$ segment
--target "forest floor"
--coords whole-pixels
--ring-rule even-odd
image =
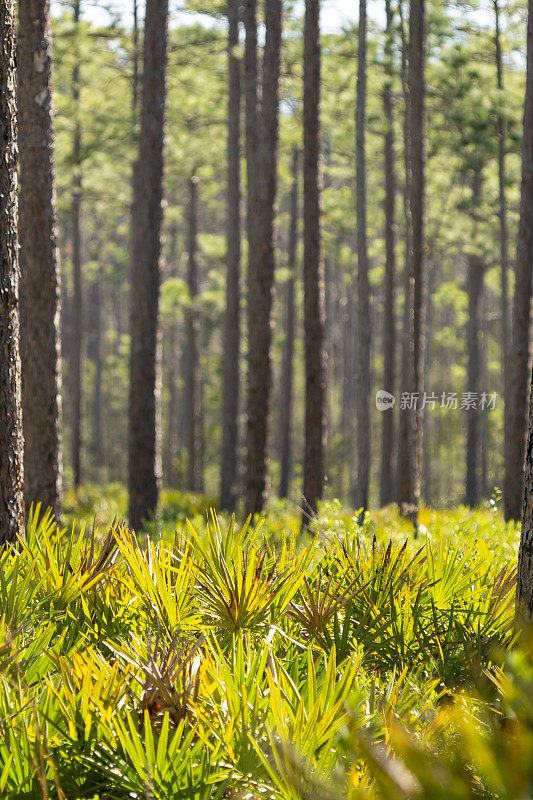
[[[260,526],[241,529],[182,495],[164,494],[162,536],[137,539],[123,527],[107,528],[124,515],[124,492],[117,488],[84,490],[67,497],[67,514],[89,519],[84,533],[79,523],[60,532],[50,521],[30,519],[25,542],[0,554],[0,792],[2,798],[46,797],[166,800],[182,798],[264,797],[336,800],[343,798],[528,798],[533,772],[533,651],[526,633],[517,647],[513,624],[518,526],[505,524],[495,506],[482,510],[421,511],[418,539],[393,507],[369,515],[362,526],[336,502],[324,505],[314,534],[300,534],[300,516],[288,505],[276,504]],[[101,531],[91,534],[93,517]]]

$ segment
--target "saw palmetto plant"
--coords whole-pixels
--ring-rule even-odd
[[[477,537],[441,534],[417,542],[381,531],[374,523],[317,522],[317,536],[304,538],[284,533],[275,518],[241,528],[211,512],[201,526],[186,525],[174,538],[142,541],[118,523],[105,532],[58,528],[49,516],[30,515],[25,539],[0,551],[0,797],[12,800],[32,797],[101,800],[219,798],[438,797],[437,780],[451,775],[448,797],[517,797],[528,779],[529,708],[524,699],[530,688],[531,661],[527,649],[516,650],[512,623],[515,576],[496,547],[491,560],[480,523]],[[511,769],[511,742],[516,743],[515,770]]]

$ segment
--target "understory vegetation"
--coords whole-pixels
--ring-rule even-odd
[[[513,628],[517,526],[504,524],[495,505],[485,510],[422,511],[417,540],[393,507],[365,517],[363,524],[335,503],[324,506],[311,532],[300,532],[300,515],[280,505],[256,525],[240,526],[213,512],[191,515],[192,519],[139,539],[117,521],[99,530],[75,524],[60,530],[49,517],[30,516],[24,541],[0,554],[0,794],[1,798],[154,798],[261,797],[292,798],[529,798],[533,774],[533,650],[526,633],[517,645]],[[121,498],[110,498],[107,511],[114,514]],[[81,502],[92,503],[89,489]]]

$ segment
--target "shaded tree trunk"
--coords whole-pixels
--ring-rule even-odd
[[[147,0],[146,6],[143,65],[141,120],[139,143],[139,158],[135,168],[132,226],[132,267],[130,327],[131,337],[130,370],[128,480],[130,525],[137,529],[157,512],[161,475],[160,438],[160,399],[161,343],[159,309],[163,207],[164,148],[166,112],[168,40],[168,0]]]
[[[327,387],[325,313],[325,282],[322,246],[322,196],[320,109],[320,82],[321,60],[320,35],[320,0],[306,0],[304,30],[304,96],[303,100],[304,150],[303,170],[304,192],[304,226],[305,356],[306,378],[305,408],[304,517],[316,511],[318,502],[323,498],[326,478],[326,393]]]
[[[509,319],[508,280],[508,237],[507,214],[506,179],[506,123],[505,119],[499,107],[496,123],[498,146],[499,215],[500,227],[500,259],[501,281],[501,343],[505,413],[505,417],[508,410],[510,336]],[[498,103],[502,103],[504,95],[503,70],[500,41],[500,13],[499,0],[493,0],[495,15],[495,56],[497,76],[497,85],[499,92]],[[505,423],[506,436],[508,427]]]
[[[272,310],[274,291],[275,253],[275,203],[277,180],[277,166],[282,17],[282,0],[265,0],[265,21],[266,37],[263,62],[262,96],[260,106],[260,125],[257,125],[257,87],[255,94],[255,135],[252,120],[247,120],[247,136],[249,128],[253,139],[247,143],[248,181],[256,166],[257,171],[249,189],[252,193],[249,203],[248,231],[249,241],[248,340],[248,399],[247,432],[246,509],[248,514],[259,512],[264,508],[267,496],[268,436],[268,422],[272,381],[271,345],[272,341]],[[246,57],[247,107],[253,104],[250,69],[252,58],[249,52]],[[246,31],[251,34],[250,48],[254,49],[251,13],[249,8],[246,13]],[[248,152],[255,142],[258,150],[257,155]],[[253,106],[249,114],[253,117]],[[256,4],[249,2],[246,7]]]
[[[72,75],[72,91],[75,119],[72,157],[73,161],[73,175],[71,213],[72,238],[73,282],[73,294],[71,320],[72,324],[70,376],[71,392],[71,457],[74,480],[74,486],[78,487],[82,481],[83,444],[82,437],[83,393],[82,377],[83,373],[83,308],[82,285],[81,240],[82,171],[80,104],[80,55],[76,51],[76,59]],[[73,6],[74,24],[77,28],[80,17],[80,2],[77,0]],[[77,33],[74,47],[78,50]]]
[[[364,511],[368,508],[371,436],[370,411],[371,377],[370,368],[371,336],[370,303],[370,295],[368,279],[367,222],[365,130],[366,126],[366,93],[367,73],[366,60],[367,44],[366,37],[367,21],[366,0],[360,0],[359,8],[358,61],[356,110],[356,202],[357,224],[358,282],[357,302],[358,316],[357,400],[357,446],[358,460],[357,493],[356,506]]]
[[[18,238],[17,163],[17,129],[14,2],[10,0],[0,0],[0,125],[0,544],[15,541],[18,535],[22,535],[24,522],[22,406],[21,401],[21,367],[19,345],[19,287]]]
[[[102,269],[100,268],[96,279],[92,287],[92,310],[91,317],[93,341],[91,354],[94,365],[92,438],[91,447],[95,466],[100,469],[104,464],[103,421],[102,378],[103,367],[102,360],[102,292],[101,288],[102,274]]]
[[[227,242],[226,265],[226,308],[224,326],[224,349],[221,468],[220,485],[220,503],[222,509],[233,511],[236,505],[238,489],[238,450],[240,382],[239,370],[240,346],[241,239],[240,117],[240,99],[241,95],[240,78],[241,63],[235,52],[239,42],[239,0],[228,0],[228,118],[227,141],[228,164],[227,169],[227,213],[226,230]]]
[[[186,314],[186,343],[185,380],[185,423],[186,443],[188,456],[187,487],[191,492],[203,492],[203,471],[202,460],[203,442],[202,419],[202,389],[200,356],[201,344],[201,319],[196,307],[199,284],[197,258],[198,202],[198,178],[194,177],[188,180],[189,201],[188,206],[188,259],[187,282],[191,306]]]
[[[137,112],[139,101],[139,36],[138,13],[138,0],[133,0],[133,23],[132,40],[133,49],[132,80],[132,119],[134,126],[137,121]]]
[[[281,472],[280,476],[279,497],[284,498],[289,497],[292,469],[292,427],[293,393],[293,368],[295,333],[296,326],[295,297],[296,259],[298,228],[298,166],[299,156],[297,148],[294,148],[292,163],[292,185],[290,199],[290,225],[288,243],[288,268],[290,272],[286,287],[285,334],[281,369],[279,433]]]
[[[56,517],[60,518],[62,497],[61,394],[60,277],[55,183],[54,134],[52,92],[52,46],[49,1],[45,0],[22,0],[19,4],[19,24],[17,65],[20,155],[20,212],[21,334],[23,423],[25,443],[24,460],[24,487],[26,507],[33,503],[41,503],[43,510],[50,508]]]
[[[477,400],[481,391],[481,348],[483,285],[485,266],[483,257],[476,253],[468,255],[467,291],[468,303],[467,346],[468,350],[467,385],[467,392],[475,393]],[[477,401],[475,406],[467,409],[466,481],[465,504],[472,507],[478,506],[480,499],[480,489],[479,476],[481,457],[481,444],[480,411]],[[480,168],[476,168],[474,172],[472,198],[473,215],[477,215],[481,196],[482,177]]]
[[[528,439],[525,460],[524,495],[523,502],[521,535],[518,560],[517,588],[516,599],[516,620],[518,624],[525,623],[531,624],[533,617],[533,392],[531,392],[529,404]],[[532,1],[529,5],[528,30],[528,57],[531,52],[529,45],[530,35],[530,27],[532,19]],[[533,389],[533,381],[529,384]]]
[[[393,40],[393,11],[389,0],[385,0],[386,14],[385,67],[385,80],[382,97],[386,128],[384,142],[385,196],[385,248],[386,252],[383,344],[384,350],[383,389],[393,395],[395,386],[396,334],[395,305],[396,260],[395,247],[395,200],[396,188],[395,155],[392,82],[393,78],[392,50]],[[382,431],[380,485],[380,503],[383,507],[394,500],[394,482],[395,420],[394,409],[390,408],[382,412]]]
[[[401,66],[402,88],[404,103],[404,150],[405,172],[404,207],[406,225],[405,234],[404,295],[403,303],[400,394],[413,391],[413,375],[411,367],[413,356],[413,335],[411,314],[413,302],[412,294],[413,286],[411,276],[413,229],[410,203],[412,179],[410,161],[411,140],[410,127],[410,87],[408,77],[408,47],[403,14],[403,6],[400,1],[398,8],[400,16],[401,48]],[[401,508],[405,511],[410,507],[412,496],[412,476],[411,449],[413,429],[412,422],[412,413],[408,410],[399,408],[396,496]]]
[[[412,518],[416,529],[421,479],[421,459],[423,435],[423,407],[425,338],[426,284],[425,201],[426,128],[425,81],[426,45],[426,17],[425,0],[411,0],[410,8],[409,45],[409,143],[407,171],[410,175],[408,205],[412,228],[412,251],[410,260],[409,331],[412,336],[412,348],[409,353],[408,379],[413,393],[417,399],[416,408],[401,412],[409,419],[409,436],[405,464],[406,475],[400,482],[400,500],[406,513]]]
[[[504,499],[505,519],[519,519],[522,507],[524,483],[524,464],[527,424],[529,333],[530,324],[533,262],[533,0],[529,0],[527,35],[527,66],[523,126],[521,199],[515,274],[515,288],[513,312],[513,340],[510,361],[509,408],[507,416],[508,432],[506,439]]]

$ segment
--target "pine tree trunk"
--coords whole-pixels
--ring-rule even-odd
[[[516,616],[518,624],[526,623],[530,625],[533,618],[533,391],[530,393],[529,408],[528,437],[525,461],[524,493],[521,534],[518,561],[517,590],[516,597]],[[532,1],[529,5],[528,30],[528,57],[530,54],[530,27],[532,19]],[[533,389],[533,380],[530,385]]]
[[[529,0],[527,35],[527,66],[523,126],[521,200],[515,275],[515,288],[513,312],[513,338],[510,368],[508,431],[506,446],[504,498],[505,519],[519,519],[522,507],[524,480],[524,462],[527,427],[528,368],[533,261],[533,0]]]
[[[292,185],[290,199],[290,225],[288,243],[288,260],[287,265],[290,272],[286,287],[285,334],[281,370],[279,425],[280,461],[281,471],[280,476],[279,497],[284,498],[289,496],[291,480],[292,464],[292,418],[293,396],[293,367],[296,324],[295,299],[296,257],[298,230],[298,188],[299,156],[297,148],[294,148],[292,163]]]
[[[196,307],[199,284],[197,258],[198,202],[198,178],[194,177],[188,180],[189,201],[188,206],[188,259],[187,282],[191,306],[186,314],[186,339],[185,392],[187,399],[187,416],[185,426],[187,441],[188,464],[187,479],[187,487],[190,492],[203,492],[203,468],[202,464],[203,448],[202,410],[201,349],[201,319]]]
[[[249,254],[248,327],[248,398],[247,433],[246,512],[250,514],[262,511],[267,498],[268,458],[268,422],[272,381],[271,345],[272,341],[272,311],[274,291],[275,256],[275,204],[277,180],[277,167],[282,18],[282,0],[265,0],[265,23],[266,37],[263,64],[262,96],[260,107],[260,125],[256,127],[256,136],[246,146],[252,148],[254,139],[258,147],[257,156],[248,159],[248,177],[257,165],[257,171],[251,187],[252,195],[248,218]],[[251,76],[247,73],[247,108],[248,100]],[[247,35],[251,25],[247,24]]]
[[[20,231],[22,398],[23,404],[25,499],[28,510],[31,503],[41,503],[44,510],[49,507],[58,519],[61,513],[62,486],[61,417],[61,389],[60,280],[55,181],[54,137],[52,91],[52,46],[49,1],[45,0],[21,0],[19,4],[19,25],[17,63],[20,158]]]
[[[316,511],[318,502],[323,498],[326,478],[326,396],[327,385],[326,362],[325,303],[325,283],[322,244],[322,197],[320,106],[320,81],[321,59],[320,32],[320,0],[306,0],[304,30],[304,97],[303,101],[304,147],[303,177],[304,183],[304,269],[305,315],[304,319],[305,341],[306,388],[305,401],[305,441],[303,505],[304,518]]]
[[[94,460],[94,465],[100,470],[104,465],[103,418],[102,385],[102,375],[103,371],[102,356],[102,294],[101,290],[102,270],[100,267],[92,289],[92,312],[91,317],[93,341],[91,354],[94,365],[93,401],[92,444],[91,448]]]
[[[405,258],[403,282],[404,293],[402,323],[402,337],[400,383],[400,394],[414,392],[412,363],[413,359],[413,334],[411,313],[413,305],[413,284],[411,274],[411,268],[413,253],[413,236],[411,206],[411,186],[412,178],[410,160],[411,143],[410,122],[410,87],[408,79],[408,47],[403,16],[403,7],[400,1],[398,8],[400,14],[402,91],[404,102],[404,149],[405,171],[404,206],[405,216]],[[412,455],[413,431],[412,411],[405,409],[399,410],[396,496],[402,510],[407,513],[412,505],[413,483]]]
[[[132,267],[130,328],[131,336],[129,416],[129,458],[128,477],[130,526],[136,529],[157,512],[161,475],[160,436],[160,398],[161,344],[159,308],[161,246],[163,211],[164,142],[165,138],[168,41],[168,0],[147,0],[145,22],[139,158],[135,168],[133,211],[132,216]]]
[[[509,365],[510,343],[508,286],[508,238],[506,184],[506,122],[499,109],[496,123],[498,144],[499,215],[500,225],[500,259],[501,281],[501,343],[505,412],[507,417],[509,388]],[[497,85],[499,92],[498,102],[502,104],[504,87],[503,78],[503,70],[500,41],[500,15],[499,0],[493,0],[495,15],[495,56],[497,76]],[[505,437],[508,432],[508,426],[506,421],[505,426]]]
[[[0,119],[0,544],[15,541],[18,535],[22,535],[24,519],[23,480],[23,450],[21,388],[21,368],[19,346],[19,287],[18,242],[17,157],[17,131],[14,0],[0,0]]]
[[[133,18],[132,45],[133,49],[132,58],[132,119],[134,126],[137,121],[137,116],[139,88],[139,36],[138,13],[138,0],[133,0]]]
[[[72,239],[73,277],[72,325],[70,377],[71,391],[71,456],[75,487],[79,487],[82,481],[83,444],[82,437],[83,389],[82,381],[83,371],[83,312],[81,246],[82,165],[81,150],[80,89],[80,63],[77,38],[75,44],[75,63],[72,75],[72,91],[75,119],[72,157],[73,161],[73,177],[71,211]],[[80,1],[76,0],[73,8],[74,24],[77,29],[80,17]]]
[[[368,277],[367,226],[366,173],[366,152],[365,152],[367,60],[366,54],[367,50],[366,33],[367,23],[366,0],[360,0],[359,7],[358,60],[356,112],[356,204],[357,226],[358,282],[357,302],[358,316],[357,400],[357,452],[358,456],[357,495],[356,506],[365,511],[368,507],[371,439],[370,408],[371,379],[370,366],[371,341],[370,296]]]
[[[384,354],[383,389],[394,395],[395,381],[396,342],[395,298],[396,268],[395,239],[395,205],[396,183],[392,81],[393,77],[392,52],[393,40],[393,11],[389,0],[385,0],[387,26],[385,45],[385,80],[383,92],[383,107],[386,127],[384,143],[385,189],[385,248],[386,252],[383,342]],[[394,500],[394,488],[395,414],[394,409],[390,408],[382,412],[382,431],[380,485],[380,503],[383,507]]]
[[[408,180],[409,188],[408,206],[412,227],[412,248],[410,269],[409,314],[409,331],[412,335],[412,347],[409,352],[408,381],[417,400],[416,408],[399,412],[409,418],[409,440],[407,444],[407,458],[405,464],[399,464],[399,470],[405,469],[407,474],[400,481],[400,497],[404,510],[412,518],[416,529],[421,480],[421,461],[423,434],[423,411],[426,291],[425,195],[426,134],[425,81],[426,43],[426,19],[425,0],[411,0],[409,36],[409,92],[408,96],[409,118],[409,141],[407,173],[411,175]]]
[[[480,340],[482,329],[482,316],[483,284],[485,267],[483,259],[478,253],[469,254],[467,279],[468,307],[467,346],[468,350],[467,391],[474,393],[478,400],[481,390],[481,365]],[[480,491],[479,476],[481,457],[481,449],[480,410],[477,404],[467,410],[466,482],[465,501],[466,505],[473,507],[478,506],[480,499]],[[473,180],[472,207],[474,216],[478,214],[481,195],[482,178],[480,169],[476,168]]]
[[[228,118],[227,141],[228,164],[227,169],[227,202],[226,307],[224,327],[224,354],[222,428],[222,443],[220,497],[221,508],[234,512],[237,499],[238,459],[238,429],[240,389],[239,363],[240,357],[240,302],[241,280],[241,207],[240,144],[240,99],[241,95],[240,78],[241,63],[236,54],[239,42],[239,0],[228,0]]]

